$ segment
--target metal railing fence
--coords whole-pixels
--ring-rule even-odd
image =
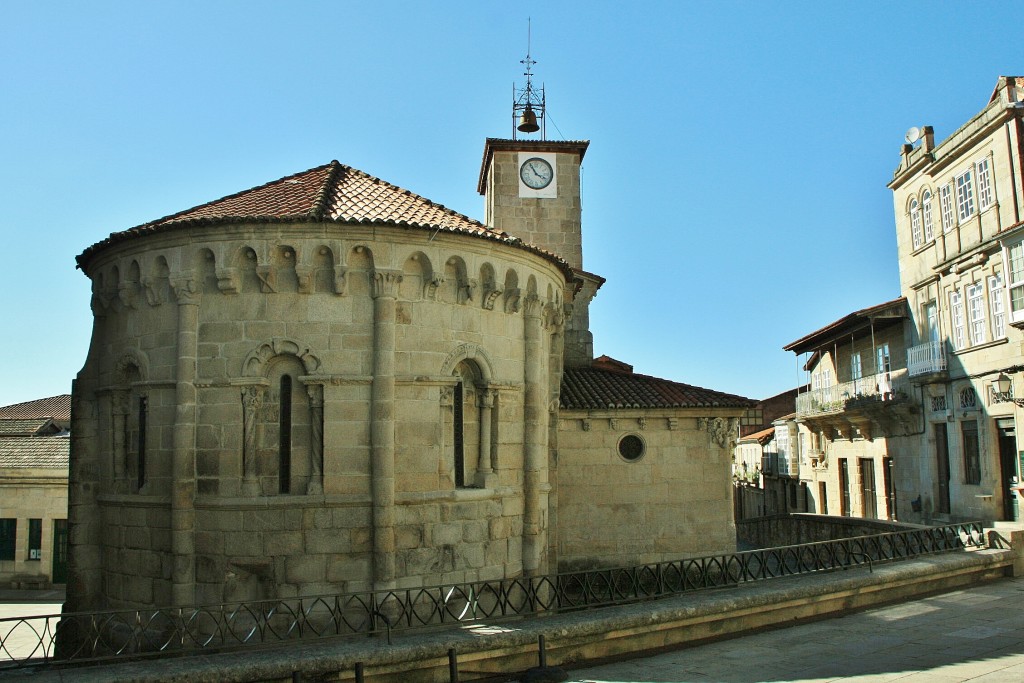
[[[915,529],[622,568],[592,570],[533,577],[385,591],[180,608],[114,610],[90,613],[57,614],[0,619],[0,668],[56,663],[89,662],[199,651],[214,651],[290,642],[302,638],[364,635],[395,631],[473,622],[484,623],[548,612],[563,612],[644,601],[704,589],[900,560],[927,554],[985,547],[985,535],[981,522]]]

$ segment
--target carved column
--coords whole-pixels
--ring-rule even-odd
[[[177,347],[178,353],[176,368],[175,400],[176,408],[173,436],[171,496],[172,602],[177,606],[194,604],[195,560],[194,537],[195,514],[194,503],[196,486],[195,473],[196,395],[195,381],[197,368],[198,311],[200,296],[196,281],[185,275],[171,282],[178,305]]]
[[[373,374],[371,389],[371,468],[373,507],[373,530],[374,582],[377,589],[391,587],[395,577],[394,499],[395,493],[395,380],[394,369],[396,302],[402,272],[376,270],[373,274],[374,322],[374,341]]]
[[[491,442],[491,435],[492,411],[494,403],[494,391],[484,388],[479,391],[480,422],[479,427],[479,457],[475,479],[476,486],[483,488],[494,488],[496,481],[496,476],[493,469]]]
[[[242,388],[241,393],[243,405],[243,477],[241,491],[244,496],[256,496],[260,494],[260,489],[257,471],[257,457],[259,414],[266,387],[257,385]]]
[[[310,412],[310,478],[307,488],[307,495],[319,495],[324,493],[323,482],[323,386],[318,384],[310,384],[305,387],[309,398]]]
[[[546,525],[543,491],[546,487],[547,465],[547,385],[546,376],[547,360],[542,341],[542,305],[539,299],[534,295],[527,298],[524,303],[525,327],[524,458],[524,481],[523,570],[526,575],[537,575],[545,573]]]
[[[112,410],[113,490],[120,492],[127,492],[127,420],[129,412],[129,396],[127,391],[114,391],[111,397],[112,403]]]

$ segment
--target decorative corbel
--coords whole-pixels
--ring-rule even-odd
[[[436,300],[436,294],[439,287],[444,283],[445,279],[443,275],[435,273],[431,277],[426,279],[423,284],[423,298],[430,300]]]
[[[520,307],[520,302],[521,290],[518,288],[511,288],[504,291],[504,309],[506,313],[515,313],[519,311]]]

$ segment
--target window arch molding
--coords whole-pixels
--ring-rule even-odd
[[[294,356],[301,362],[307,375],[319,374],[322,364],[320,359],[310,352],[309,346],[295,340],[280,338],[275,338],[269,342],[262,344],[249,353],[244,360],[242,366],[242,376],[248,378],[259,378],[266,377],[271,361],[280,356]]]
[[[473,361],[481,375],[480,380],[485,383],[491,382],[493,378],[493,364],[486,351],[478,345],[470,343],[462,343],[449,353],[442,364],[441,372],[442,376],[449,376],[453,374],[460,363],[466,360]]]

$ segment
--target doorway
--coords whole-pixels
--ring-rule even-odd
[[[1016,491],[1012,490],[1013,486],[1019,485],[1019,480],[1017,476],[1017,460],[1016,439],[1014,422],[1012,418],[996,419],[1001,476],[1000,485],[1003,502],[1003,519],[1013,521],[1015,516],[1014,503],[1014,497],[1018,495]]]
[[[934,425],[938,492],[935,512],[941,514],[950,514],[950,470],[947,427],[947,423],[938,423]]]
[[[874,464],[874,460],[870,458],[862,458],[859,463],[860,468],[861,491],[863,503],[863,518],[877,519],[877,508]]]

